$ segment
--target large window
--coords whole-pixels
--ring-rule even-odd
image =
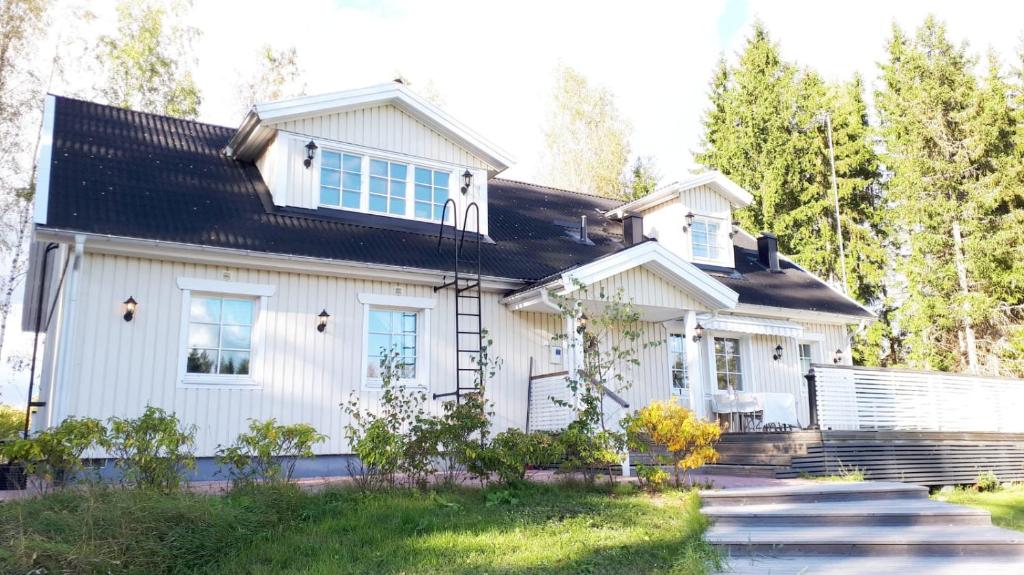
[[[717,377],[717,387],[721,390],[730,389],[739,390],[743,389],[743,375],[740,340],[734,338],[714,337],[714,352]]]
[[[669,357],[671,374],[672,393],[677,395],[682,394],[689,388],[688,374],[686,361],[684,336],[681,334],[670,334],[668,338]]]
[[[362,156],[324,150],[321,157],[320,182],[320,205],[337,206],[353,209],[360,209],[361,205],[362,185]]]
[[[192,374],[249,375],[252,349],[252,333],[255,311],[255,300],[205,295],[192,295],[189,310],[188,335],[188,348],[185,373]]]
[[[419,321],[417,312],[387,309],[370,308],[368,312],[367,341],[367,379],[372,380],[381,380],[381,362],[383,357],[397,353],[396,366],[400,380],[415,380],[417,376],[417,338]]]
[[[691,225],[692,251],[693,258],[712,260],[716,260],[720,258],[720,247],[718,243],[719,229],[719,224],[706,218],[699,217],[694,219]]]
[[[383,160],[370,159],[369,200],[369,210],[373,212],[405,215],[406,207],[407,165]]]
[[[440,221],[442,217],[443,207],[449,196],[449,173],[420,167],[415,167],[415,189],[414,216],[418,219],[429,219],[435,221]]]

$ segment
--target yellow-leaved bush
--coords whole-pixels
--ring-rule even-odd
[[[681,475],[718,460],[718,454],[714,447],[721,435],[721,430],[717,423],[705,421],[698,417],[690,410],[672,401],[656,401],[624,418],[623,423],[631,450],[647,452],[656,463],[673,465],[675,483],[677,487],[681,484]]]

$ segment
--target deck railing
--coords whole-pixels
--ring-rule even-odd
[[[907,370],[814,364],[808,379],[813,421],[823,430],[905,430],[931,431],[1024,432],[1024,380],[1006,378]]]

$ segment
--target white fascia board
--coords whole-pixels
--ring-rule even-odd
[[[439,108],[416,94],[403,85],[395,82],[391,82],[364,88],[328,94],[302,97],[274,102],[258,104],[253,108],[262,124],[271,124],[323,114],[345,111],[382,103],[392,103],[468,149],[492,166],[495,173],[503,171],[516,162],[512,156]]]
[[[54,95],[48,94],[45,97],[39,148],[36,169],[36,178],[34,194],[34,208],[33,221],[37,224],[45,224],[47,220],[49,188],[53,149],[54,119],[56,102]]]
[[[562,275],[562,294],[568,294],[575,290],[577,283],[589,285],[633,268],[641,266],[647,267],[671,283],[694,296],[711,309],[732,309],[738,304],[738,294],[699,269],[654,241],[648,241],[617,253],[568,271]]]
[[[875,318],[810,310],[740,303],[732,311],[738,314],[813,323],[841,325],[855,325],[865,321],[870,322]]]
[[[745,334],[800,338],[804,336],[803,325],[788,320],[763,318],[735,315],[716,315],[701,317],[703,328],[713,331],[741,333]]]
[[[79,232],[49,228],[36,228],[36,240],[70,244],[77,235],[89,239],[88,252],[169,261],[180,261],[208,265],[261,269],[272,271],[357,279],[381,280],[435,286],[446,272],[442,270],[431,270],[427,269],[279,254],[160,241],[95,234],[83,234]],[[505,292],[520,288],[527,282],[510,278],[482,276],[482,290],[490,292]]]
[[[550,300],[550,291],[555,284],[549,283],[524,292],[517,293],[500,300],[500,303],[507,306],[511,311],[526,311],[544,313],[556,313],[560,312],[559,306]]]
[[[684,181],[671,183],[643,197],[613,209],[606,213],[607,217],[620,218],[626,213],[646,210],[671,199],[688,190],[705,185],[710,186],[736,206],[743,207],[752,204],[753,198],[749,192],[718,171],[709,171]]]

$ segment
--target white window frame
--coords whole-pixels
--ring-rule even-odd
[[[668,338],[677,337],[681,337],[682,350],[678,352],[681,356],[684,387],[679,389],[674,386],[674,380],[673,376],[675,371],[673,360],[673,356],[676,352],[672,352],[671,344],[667,345],[669,382],[670,394],[677,397],[689,397],[689,392],[692,384],[689,370],[687,354],[686,334],[684,330],[673,330],[668,333]]]
[[[453,199],[452,187],[457,183],[452,173],[448,173],[448,196],[446,200],[440,204],[434,203],[434,191],[437,186],[434,185],[434,172],[446,172],[447,170],[441,169],[437,169],[424,165],[415,165],[413,167],[411,180],[413,196],[411,198],[411,214],[413,219],[420,221],[428,221],[434,223],[438,223],[442,220],[433,216],[436,207],[440,207],[443,212],[443,207],[448,199]],[[431,171],[431,198],[430,202],[431,210],[431,218],[420,218],[415,215],[415,205],[417,202],[415,195],[415,188],[416,184],[415,175],[416,168]]]
[[[265,321],[264,314],[269,298],[277,289],[271,285],[180,277],[177,280],[177,287],[182,291],[178,354],[178,386],[185,388],[260,388],[259,377],[260,361],[265,344]],[[187,372],[188,343],[191,301],[193,294],[219,297],[252,299],[254,301],[249,374],[243,375],[229,374],[199,374]]]
[[[750,335],[731,332],[713,332],[704,336],[708,343],[706,348],[711,379],[709,386],[711,393],[719,393],[727,391],[718,388],[717,379],[718,374],[714,342],[715,338],[723,338],[739,340],[739,355],[741,359],[741,376],[742,388],[734,390],[745,392],[754,392],[757,388],[752,375],[753,371],[751,363],[753,358]]]
[[[690,225],[689,234],[691,257],[694,261],[710,263],[721,263],[725,258],[723,253],[726,248],[721,241],[723,225],[723,220],[711,216],[695,215]],[[710,224],[717,226],[716,234],[705,234],[714,244],[708,244],[709,249],[712,245],[715,249],[716,253],[713,257],[705,256],[699,256],[696,254],[694,225],[700,223],[706,226]]]
[[[425,298],[367,293],[360,293],[357,297],[363,308],[362,339],[362,348],[360,372],[361,388],[366,391],[378,391],[381,386],[381,379],[371,378],[367,375],[369,364],[369,309],[382,309],[400,311],[410,311],[418,313],[417,332],[416,377],[412,380],[399,380],[399,384],[408,389],[429,389],[430,360],[433,351],[430,347],[430,328],[431,310],[436,306],[436,300]]]
[[[372,210],[369,206],[370,196],[380,194],[373,194],[370,190],[370,183],[375,176],[371,173],[367,174],[366,182],[367,206],[367,213],[395,217],[406,217],[410,212],[410,207],[413,201],[409,195],[411,188],[410,182],[411,176],[415,169],[413,165],[407,162],[383,158],[384,157],[370,156],[366,162],[368,170],[374,161],[384,162],[387,166],[387,176],[384,177],[387,189],[384,196],[386,204],[386,211],[382,212]],[[401,213],[391,213],[390,206],[392,200],[391,189],[391,183],[393,179],[391,175],[391,164],[397,164],[405,166],[406,170],[406,177],[403,182],[404,186],[403,209]]]
[[[461,174],[468,169],[475,174],[478,170],[474,167],[438,162],[398,153],[394,153],[360,146],[320,140],[313,138],[319,150],[311,167],[312,189],[314,194],[313,205],[320,208],[370,214],[388,217],[418,221],[438,223],[437,219],[415,218],[415,171],[416,167],[449,174],[449,198],[459,202],[456,192],[461,183]],[[356,208],[320,203],[320,192],[321,161],[324,151],[361,157],[361,173],[360,208]],[[370,163],[371,159],[407,165],[406,194],[405,214],[395,214],[369,211],[369,197]],[[344,194],[343,183],[344,171],[342,168],[342,199]],[[301,139],[309,136],[294,136]],[[302,145],[302,154],[306,151]]]

